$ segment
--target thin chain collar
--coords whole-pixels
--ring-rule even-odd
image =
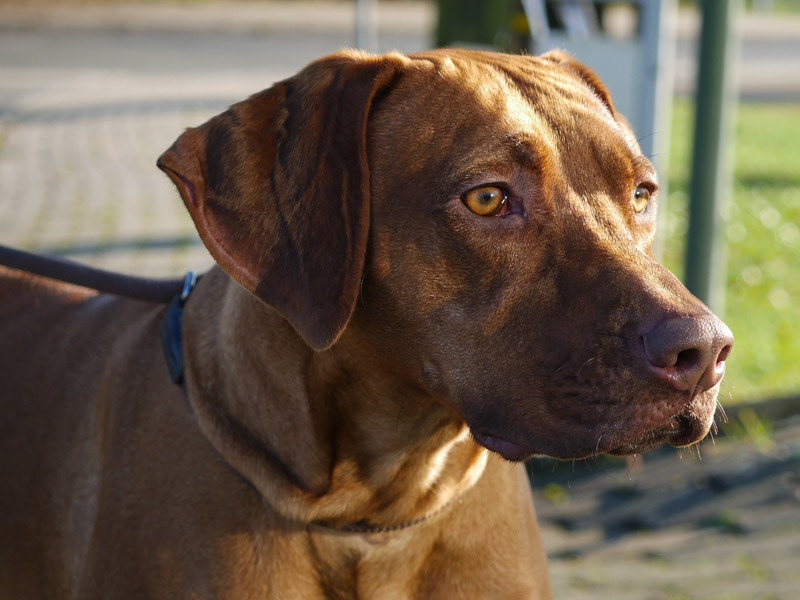
[[[360,534],[369,533],[383,533],[392,532],[408,528],[426,521],[438,515],[454,504],[463,502],[460,495],[453,498],[435,510],[416,519],[402,522],[386,526],[375,526],[364,520],[344,525],[339,526],[328,523],[324,521],[315,522],[313,525],[343,533],[356,533]]]

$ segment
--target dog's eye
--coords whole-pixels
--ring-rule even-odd
[[[461,196],[462,202],[474,213],[480,216],[499,216],[504,210],[507,200],[507,194],[502,188],[495,186],[483,186],[469,191]]]
[[[641,213],[646,210],[650,202],[651,196],[651,192],[646,186],[638,186],[635,191],[632,202],[633,208],[635,213]]]

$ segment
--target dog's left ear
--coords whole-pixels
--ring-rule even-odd
[[[405,62],[401,55],[371,56],[354,52],[344,52],[317,60],[295,76],[245,100],[197,128],[188,129],[158,160],[158,165],[176,185],[207,248],[218,263],[237,282],[281,313],[314,349],[325,349],[336,341],[349,320],[356,303],[365,259],[369,222],[369,173],[366,148],[367,119],[374,100],[391,86]]]

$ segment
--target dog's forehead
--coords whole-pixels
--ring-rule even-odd
[[[615,147],[614,153],[629,154],[636,146],[636,141],[589,84],[570,68],[541,57],[504,55],[475,51],[448,49],[413,55],[396,86],[381,103],[381,108],[377,113],[392,123],[377,135],[391,146],[391,138],[403,139],[403,132],[414,132],[417,150],[424,150],[430,142],[432,152],[444,145],[467,152],[472,144],[513,144],[523,140],[543,149],[555,159],[574,152],[574,144],[579,140],[594,146]]]
[[[585,80],[569,67],[541,57],[490,53],[464,50],[447,50],[414,55],[417,68],[411,70],[414,83],[427,89],[428,100],[449,102],[459,97],[464,108],[469,109],[469,104],[476,103],[501,118],[508,120],[522,130],[540,125],[543,119],[557,128],[584,119],[602,122],[616,130],[618,124],[610,109]],[[459,105],[450,104],[442,107],[457,112]]]

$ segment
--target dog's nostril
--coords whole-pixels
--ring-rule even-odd
[[[693,368],[695,366],[701,361],[701,352],[695,348],[690,348],[679,352],[678,352],[674,366],[677,369],[682,371]]]
[[[721,350],[717,357],[716,363],[719,364],[725,362],[729,356],[732,350],[732,344],[728,344]]]

